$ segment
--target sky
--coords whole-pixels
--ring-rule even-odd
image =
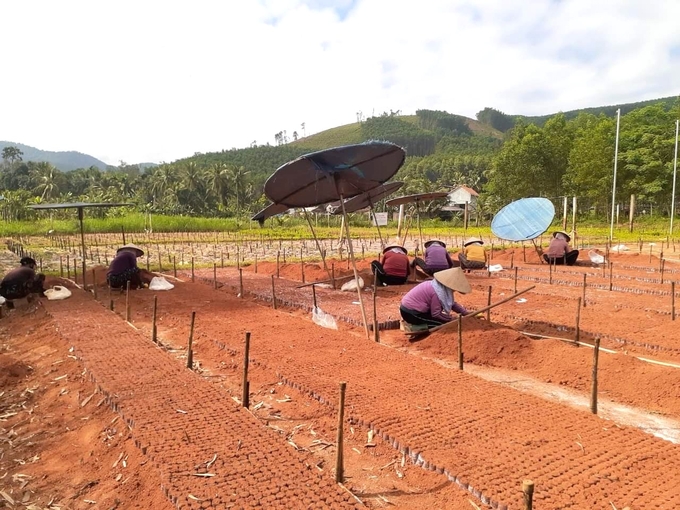
[[[680,94],[680,3],[676,0],[305,0],[120,0],[114,1],[34,0],[4,2],[0,46],[4,49],[0,77],[0,139],[48,150],[77,150],[109,163],[170,162],[200,152],[212,152],[275,142],[274,133],[307,135],[356,121],[358,111],[366,117],[392,110],[412,115],[418,109],[436,109],[472,117],[487,105],[511,114],[539,115],[585,107],[637,101]]]

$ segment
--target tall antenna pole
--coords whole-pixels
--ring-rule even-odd
[[[670,219],[670,230],[669,234],[672,238],[673,232],[673,226],[675,210],[676,179],[677,171],[678,147],[678,140],[680,128],[680,120],[676,120],[676,133],[675,146],[674,167],[673,171],[672,192],[671,212]]]
[[[615,209],[616,182],[617,174],[618,150],[619,137],[620,119],[620,107],[617,111],[616,139],[615,144],[614,172],[613,179],[612,200],[611,219],[610,236],[610,240],[613,240],[614,221]]]

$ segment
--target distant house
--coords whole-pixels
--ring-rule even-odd
[[[452,190],[448,195],[448,202],[446,206],[441,209],[445,211],[460,211],[464,210],[465,204],[468,203],[468,210],[472,211],[476,210],[476,206],[479,195],[474,189],[463,185],[460,185]]]

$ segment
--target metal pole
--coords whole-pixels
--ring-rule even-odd
[[[620,120],[620,108],[617,111],[616,137],[615,146],[614,169],[612,192],[611,224],[610,227],[610,240],[613,240],[614,219],[615,211],[615,199],[617,171],[618,151],[619,136]]]
[[[671,204],[670,225],[670,236],[674,235],[673,234],[673,225],[675,210],[675,204],[676,182],[677,169],[678,147],[678,140],[680,128],[680,120],[676,120],[676,135],[675,146],[674,165],[672,187],[672,200]]]

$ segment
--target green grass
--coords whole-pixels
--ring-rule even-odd
[[[292,145],[310,149],[311,150],[317,150],[323,148],[360,143],[363,141],[362,132],[360,123],[353,123],[329,129],[306,137],[292,143]]]
[[[152,220],[153,233],[179,233],[238,232],[240,238],[311,239],[311,231],[302,217],[286,217],[281,220],[268,220],[263,228],[248,219],[241,220],[238,226],[235,218],[209,218],[153,215]],[[33,236],[44,236],[52,229],[54,235],[73,235],[79,233],[79,225],[74,215],[74,219],[56,219],[51,221],[47,218],[34,221],[6,222],[0,223],[0,237]],[[645,241],[666,239],[669,227],[669,219],[658,217],[642,217],[635,223],[633,232],[629,232],[626,223],[614,229],[615,242],[634,242],[641,238]],[[127,233],[137,234],[145,232],[144,214],[132,213],[124,216],[105,218],[85,218],[84,227],[86,233],[120,233],[122,228]],[[423,237],[479,235],[486,237],[492,235],[489,224],[478,227],[471,225],[467,231],[462,228],[460,218],[449,222],[438,220],[422,220]],[[609,226],[606,222],[588,219],[576,226],[579,237],[605,239],[609,237]],[[340,238],[340,217],[333,216],[329,219],[320,214],[315,227],[318,236],[324,238]],[[372,237],[377,235],[376,228],[371,226],[365,215],[351,215],[350,225],[353,237]],[[384,237],[395,238],[397,233],[396,222],[390,221],[389,226],[380,228]],[[548,232],[561,228],[561,224],[556,221]],[[408,233],[417,234],[416,226],[412,224]],[[172,241],[172,236],[165,236],[164,242]],[[178,236],[178,240],[187,238]]]

